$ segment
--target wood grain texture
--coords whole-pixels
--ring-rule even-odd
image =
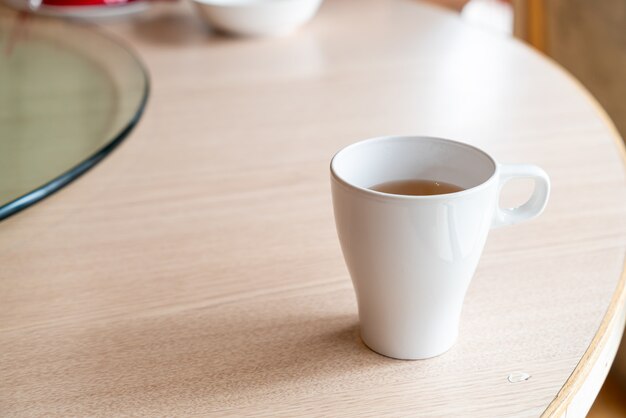
[[[626,103],[623,99],[626,95],[626,85],[623,81],[626,68],[626,2],[618,0],[606,0],[596,7],[590,7],[588,2],[577,0],[553,0],[546,3],[546,32],[547,38],[546,53],[578,78],[594,95],[606,110],[623,136],[626,135]]]
[[[141,124],[122,146],[87,175],[59,193],[0,224],[0,411],[7,416],[302,416],[539,416],[547,409],[590,348],[615,295],[620,293],[626,234],[626,196],[622,164],[613,131],[584,92],[559,69],[518,42],[465,26],[452,15],[411,1],[326,1],[312,24],[287,38],[252,40],[230,39],[212,35],[184,4],[165,6],[129,22],[110,23],[106,27],[135,47],[151,71],[153,93]],[[503,162],[532,162],[545,168],[552,177],[553,194],[545,214],[531,223],[493,231],[465,302],[458,345],[444,355],[427,361],[395,361],[370,352],[359,340],[355,298],[334,231],[327,165],[336,149],[360,139],[387,134],[423,134],[459,139],[481,147]],[[527,189],[509,186],[505,204],[523,200]],[[509,384],[507,376],[517,370],[531,374],[529,381]]]
[[[590,408],[601,389],[619,350],[624,331],[624,325],[626,321],[626,260],[621,275],[608,308],[598,329],[586,351],[556,397],[541,416],[554,416],[583,417],[590,413]],[[572,83],[579,86],[581,94],[596,108],[596,112],[604,121],[607,128],[612,134],[612,138],[623,163],[626,164],[626,146],[614,123],[595,98],[583,87],[582,83],[569,73],[563,72],[564,76],[569,77]]]

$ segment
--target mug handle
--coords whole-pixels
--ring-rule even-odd
[[[535,218],[542,213],[547,203],[550,192],[550,181],[549,177],[545,171],[537,166],[528,164],[498,164],[499,177],[498,194],[494,216],[492,223],[492,228],[515,224]],[[512,208],[501,208],[499,205],[500,192],[503,186],[510,180],[517,178],[530,178],[534,180],[535,185],[533,193],[527,202],[518,207]]]

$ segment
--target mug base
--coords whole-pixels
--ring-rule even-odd
[[[447,352],[455,345],[457,338],[454,338],[451,343],[445,345],[444,348],[435,351],[429,350],[430,351],[411,352],[401,349],[394,350],[386,349],[382,349],[375,345],[368,342],[366,337],[360,332],[361,339],[365,346],[374,352],[378,354],[392,359],[409,361],[418,360],[424,360],[440,356]]]

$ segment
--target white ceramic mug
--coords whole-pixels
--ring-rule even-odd
[[[458,142],[430,137],[380,137],[353,144],[339,151],[331,160],[331,184],[336,225],[345,260],[353,282],[358,302],[361,336],[365,344],[378,353],[398,359],[423,359],[439,355],[451,348],[457,338],[460,315],[465,294],[481,255],[489,230],[493,227],[513,224],[534,218],[542,212],[547,202],[550,189],[549,176],[540,168],[533,165],[499,165],[486,153],[472,146]],[[408,179],[429,179],[453,184],[465,189],[454,193],[424,196],[396,195],[370,190],[372,186],[391,181]],[[532,178],[535,182],[534,192],[526,203],[517,208],[505,209],[498,207],[501,187],[511,178]]]

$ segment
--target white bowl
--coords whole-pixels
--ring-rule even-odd
[[[223,31],[233,34],[247,36],[271,36],[289,33],[305,23],[314,16],[322,0],[193,0],[201,14],[210,25]]]

